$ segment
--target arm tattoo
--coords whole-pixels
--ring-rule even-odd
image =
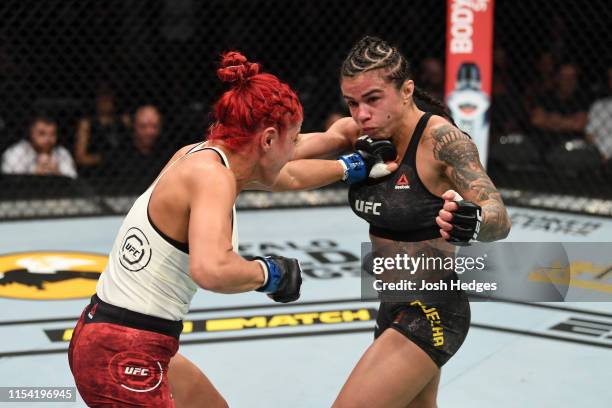
[[[483,212],[483,222],[478,236],[478,240],[484,242],[489,242],[504,238],[508,235],[510,228],[510,220],[502,201],[499,193],[495,193],[497,197],[493,198],[482,206]]]
[[[490,241],[503,238],[508,234],[510,224],[509,218],[503,204],[501,197],[480,163],[477,148],[468,136],[453,126],[445,125],[433,130],[434,152],[434,158],[443,162],[450,168],[450,179],[460,194],[472,196],[478,204],[482,203],[484,221],[478,237],[479,241]]]
[[[453,126],[446,125],[434,130],[433,134],[434,144],[434,158],[443,162],[452,169],[450,177],[452,182],[461,194],[471,191],[475,192],[479,201],[487,200],[492,193],[496,190],[480,164],[477,149],[468,136],[463,133]]]

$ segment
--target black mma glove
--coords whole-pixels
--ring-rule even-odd
[[[384,163],[395,160],[397,153],[396,149],[392,142],[388,140],[374,140],[367,136],[361,136],[357,141],[355,146],[356,152],[354,153],[342,156],[339,159],[345,170],[343,181],[351,184],[363,181],[369,177],[376,178],[383,177],[391,173]]]
[[[287,258],[280,256],[273,255],[264,257],[255,257],[254,259],[260,262],[264,268],[266,276],[264,285],[256,290],[262,292],[268,293],[271,298],[276,302],[285,303],[296,301],[300,296],[300,287],[302,282],[301,273],[301,268],[297,260],[292,258]]]
[[[455,245],[462,246],[468,246],[471,240],[476,240],[479,232],[482,219],[482,210],[480,206],[470,201],[464,200],[456,201],[458,209],[452,213],[452,230],[448,233],[452,236],[447,241]]]

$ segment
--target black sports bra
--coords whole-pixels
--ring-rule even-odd
[[[349,200],[351,208],[356,215],[365,220],[371,225],[369,231],[371,235],[398,241],[416,242],[440,237],[439,229],[435,219],[443,205],[444,201],[427,190],[418,175],[416,168],[416,156],[418,145],[431,113],[425,113],[418,122],[404,156],[397,171],[385,177],[377,179],[369,179],[363,182],[352,185],[349,191]]]

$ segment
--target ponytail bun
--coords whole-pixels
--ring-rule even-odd
[[[260,71],[260,64],[249,62],[245,56],[238,52],[232,51],[233,52],[228,52],[222,55],[220,67],[217,71],[217,75],[220,80],[232,84],[239,84],[243,83],[251,77],[258,74]]]

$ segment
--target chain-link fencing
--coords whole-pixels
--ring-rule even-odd
[[[203,140],[210,122],[210,107],[224,89],[214,72],[222,51],[237,49],[297,89],[305,110],[304,132],[322,130],[337,115],[346,115],[338,84],[339,65],[353,43],[366,34],[377,35],[400,47],[412,62],[417,85],[443,98],[446,4],[443,0],[390,1],[340,0],[279,1],[267,0],[65,0],[35,1],[4,1],[0,6],[0,150],[3,159],[0,180],[0,219],[31,217],[122,213],[128,209],[134,197],[142,192],[178,147]],[[608,49],[612,36],[609,30],[612,14],[603,0],[579,3],[568,1],[527,3],[502,0],[495,3],[494,80],[491,113],[490,175],[509,198],[517,200],[535,192],[605,199],[612,198],[611,170],[604,156],[612,154],[611,56]],[[258,195],[243,200],[243,207],[338,204],[335,194],[326,193],[271,200]]]
[[[558,195],[569,195],[562,209],[589,209],[571,207],[579,197],[596,198],[591,203],[612,198],[612,76],[612,54],[609,49],[612,37],[609,27],[612,22],[612,11],[604,1],[577,2],[564,0],[552,2],[521,2],[497,1],[495,16],[495,45],[493,55],[494,66],[491,113],[491,142],[489,166],[491,175],[499,186],[528,193],[522,195],[539,195],[536,202],[559,201]]]

